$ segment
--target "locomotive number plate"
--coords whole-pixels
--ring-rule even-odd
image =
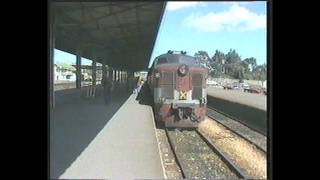
[[[182,100],[186,100],[187,98],[187,92],[183,91],[180,91],[179,95],[179,99]]]

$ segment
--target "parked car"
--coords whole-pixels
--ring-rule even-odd
[[[206,84],[208,85],[206,86],[216,86],[219,84],[215,81],[211,80],[208,79]]]
[[[242,87],[244,89],[249,88],[249,85],[248,84],[243,82],[244,83],[240,83],[240,87]]]

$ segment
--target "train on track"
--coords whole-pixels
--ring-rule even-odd
[[[147,75],[147,82],[153,101],[155,118],[156,122],[162,124],[166,127],[181,128],[192,128],[197,127],[200,121],[204,120],[206,113],[207,100],[206,81],[208,74],[208,69],[202,66],[198,60],[194,57],[185,54],[187,52],[179,51],[168,51],[168,53],[156,57]]]

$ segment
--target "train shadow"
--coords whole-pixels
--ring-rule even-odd
[[[146,83],[144,83],[142,87],[141,88],[141,89],[136,98],[137,101],[139,101],[139,104],[143,105],[147,105],[153,107],[154,105],[153,98],[148,84]]]

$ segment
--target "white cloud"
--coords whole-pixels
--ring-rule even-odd
[[[183,21],[183,24],[188,27],[194,28],[200,31],[207,32],[215,32],[223,30],[232,31],[246,31],[265,28],[266,26],[266,14],[258,14],[247,9],[247,8],[239,6],[238,4],[233,4],[230,9],[220,12],[214,13],[216,12],[211,12],[205,15],[196,14],[192,14]]]
[[[194,2],[190,1],[191,2],[187,1],[169,1],[167,4],[166,9],[169,11],[173,11],[184,8],[189,7],[194,7],[200,5],[205,5],[205,2],[193,1]]]

